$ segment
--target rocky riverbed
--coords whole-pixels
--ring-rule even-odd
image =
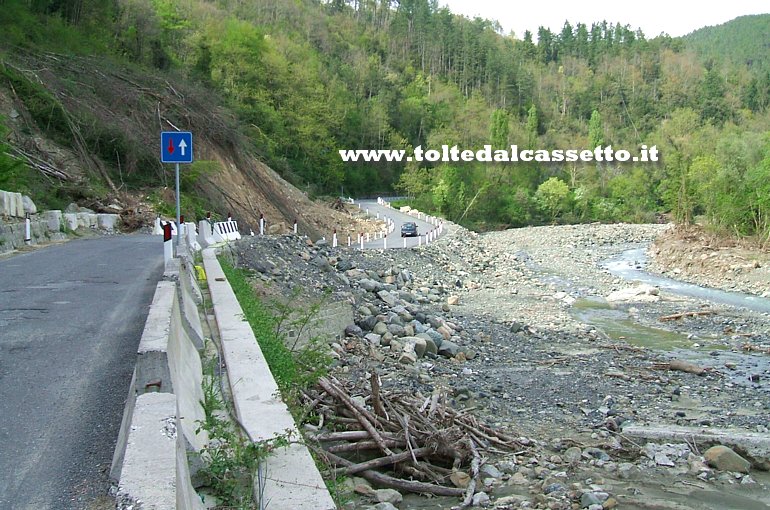
[[[247,237],[233,247],[239,265],[253,269],[255,284],[263,295],[278,298],[298,291],[304,304],[327,300],[350,304],[354,322],[328,343],[335,359],[334,375],[355,382],[366,382],[373,371],[381,376],[383,388],[397,388],[419,395],[445,394],[453,407],[472,413],[530,446],[524,455],[501,454],[487,463],[475,504],[495,508],[769,508],[769,481],[762,458],[750,457],[749,468],[728,453],[719,456],[685,440],[653,442],[626,436],[622,429],[630,424],[728,428],[744,433],[767,434],[770,421],[770,354],[762,350],[770,345],[770,318],[764,314],[706,303],[620,280],[601,266],[607,259],[651,242],[669,228],[661,225],[589,225],[529,228],[479,235],[452,224],[446,236],[431,246],[408,250],[368,251],[337,249],[293,236]],[[356,497],[347,505],[352,508],[452,508],[458,500],[393,494],[383,500],[360,479],[347,482]],[[661,322],[659,318],[704,311]]]

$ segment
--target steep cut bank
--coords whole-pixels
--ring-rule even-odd
[[[6,141],[11,148],[10,154],[24,164],[5,179],[19,191],[25,192],[48,208],[62,208],[72,201],[100,212],[119,212],[127,226],[140,227],[152,220],[156,212],[173,212],[173,167],[159,163],[158,139],[160,131],[188,130],[194,133],[196,163],[182,169],[182,208],[187,217],[201,216],[208,210],[225,217],[230,212],[246,231],[257,230],[261,213],[276,231],[286,231],[297,220],[300,231],[315,238],[327,235],[335,228],[345,231],[351,221],[349,215],[313,201],[264,164],[243,133],[243,129],[213,92],[192,84],[179,76],[156,74],[119,65],[107,59],[91,57],[74,57],[51,53],[14,49],[13,53],[0,56],[0,113],[10,131]]]

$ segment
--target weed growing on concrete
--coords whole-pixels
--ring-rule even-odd
[[[287,309],[275,314],[257,298],[245,271],[234,267],[221,257],[220,261],[224,272],[244,312],[245,318],[251,325],[261,349],[286,402],[294,413],[295,396],[301,391],[312,385],[325,373],[330,363],[330,359],[319,339],[312,339],[298,349],[294,342],[293,349],[288,347],[284,337],[280,330],[280,325],[286,322],[290,316],[297,316],[300,326],[305,327],[321,305],[299,312],[295,309]]]
[[[288,434],[263,441],[253,441],[240,431],[238,425],[229,418],[219,384],[219,379],[216,368],[217,360],[212,358],[206,362],[204,369],[202,406],[205,414],[205,420],[199,423],[200,429],[208,431],[209,443],[200,454],[205,460],[205,468],[198,473],[205,481],[205,485],[219,501],[219,508],[245,510],[260,509],[264,508],[261,491],[254,488],[264,486],[265,475],[263,462],[275,449],[287,446],[292,438]]]

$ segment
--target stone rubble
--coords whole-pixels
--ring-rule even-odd
[[[572,310],[585,296],[604,296],[631,286],[599,268],[601,260],[654,238],[668,227],[656,225],[595,225],[531,228],[479,235],[454,225],[448,235],[432,245],[412,250],[339,250],[295,236],[246,237],[234,245],[233,254],[239,265],[251,269],[261,291],[274,296],[288,296],[300,288],[306,302],[321,298],[350,304],[354,319],[330,345],[336,377],[367,381],[371,372],[379,373],[384,388],[394,387],[425,396],[445,391],[454,407],[472,412],[509,432],[517,431],[535,452],[527,458],[505,456],[482,465],[473,506],[497,508],[610,509],[634,495],[631,486],[681,478],[695,484],[714,484],[717,491],[738,483],[745,487],[758,485],[750,468],[725,451],[706,457],[690,445],[649,443],[641,446],[622,441],[623,423],[679,423],[744,427],[766,433],[770,407],[765,385],[745,383],[746,392],[721,391],[734,380],[724,378],[725,366],[701,375],[654,370],[654,364],[668,358],[650,349],[626,349],[621,340],[613,341],[602,331],[573,317]],[[360,495],[348,508],[425,508],[414,495],[402,498],[354,479],[349,491]],[[622,306],[638,321],[682,307],[654,288],[635,289],[633,294],[659,298]],[[748,327],[767,325],[767,319],[746,319]]]

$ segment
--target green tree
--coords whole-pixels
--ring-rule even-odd
[[[558,215],[565,212],[569,206],[569,201],[570,191],[568,185],[556,177],[551,177],[540,185],[535,194],[535,199],[546,214],[551,222],[554,222]]]

